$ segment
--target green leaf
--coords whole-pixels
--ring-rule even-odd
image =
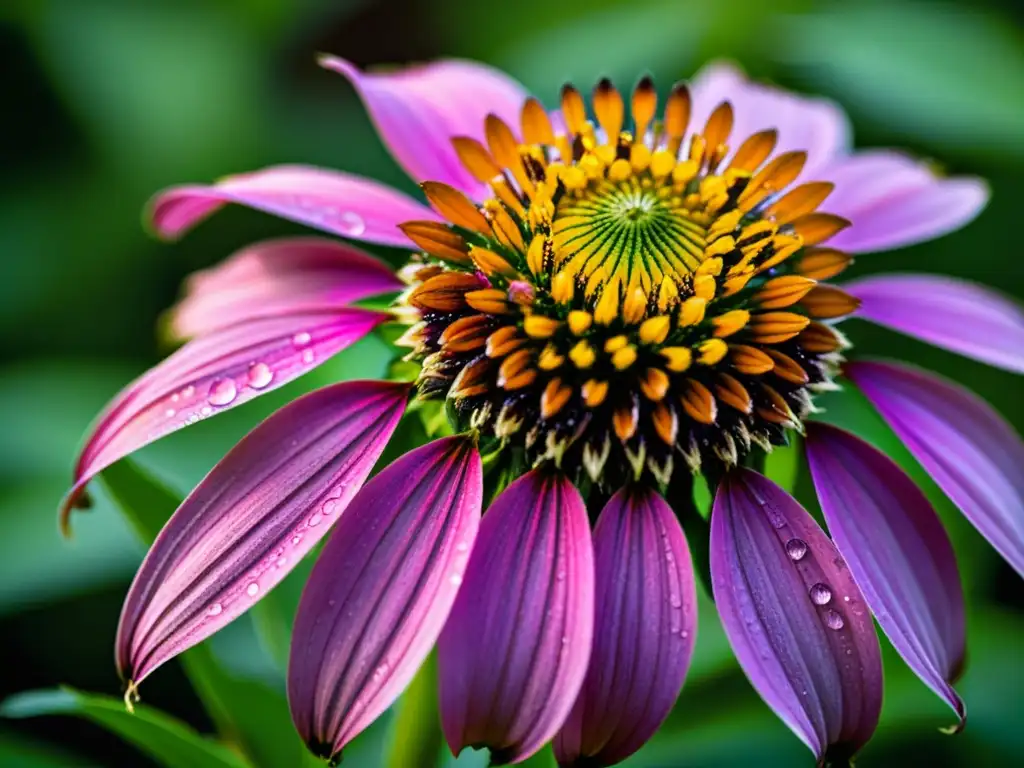
[[[790,445],[777,447],[770,453],[766,454],[764,473],[771,480],[790,493],[794,490],[800,466],[800,460],[803,450],[803,443],[797,434],[791,436]]]
[[[1012,22],[963,6],[889,0],[882,2],[833,3],[816,13],[782,18],[771,36],[772,50],[885,127],[898,130],[915,139],[923,137],[971,152],[984,152],[999,157],[1007,151],[1024,157],[1020,136],[1024,133],[1024,51]]]
[[[396,713],[388,741],[390,745],[384,763],[387,768],[406,768],[410,766],[429,768],[437,766],[442,755],[443,744],[438,705],[438,698],[436,681],[437,667],[435,655],[431,654],[397,703]]]
[[[0,730],[0,765],[13,766],[20,768],[85,768],[92,765],[83,759],[74,757],[46,745],[38,743],[5,730]]]
[[[155,709],[142,705],[137,706],[134,713],[129,713],[121,700],[105,696],[84,693],[68,688],[31,691],[18,694],[6,700],[0,708],[0,715],[10,718],[27,718],[48,715],[69,715],[85,718],[120,736],[159,763],[170,768],[249,768],[249,763],[226,747],[204,738],[182,722]]]
[[[182,501],[182,496],[141,468],[133,459],[126,458],[103,470],[100,476],[101,481],[115,504],[119,507],[141,541],[148,545],[152,543],[164,525]]]

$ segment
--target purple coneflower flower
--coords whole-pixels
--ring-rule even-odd
[[[122,391],[95,423],[79,461],[63,519],[96,472],[161,436],[281,386],[388,321],[408,325],[399,343],[419,371],[412,382],[345,382],[308,394],[267,419],[224,458],[168,521],[131,585],[117,636],[117,664],[130,692],[158,666],[232,621],[275,585],[334,526],[300,603],[289,665],[289,697],[295,724],[311,749],[330,759],[394,701],[436,643],[443,729],[451,750],[486,746],[497,763],[521,761],[552,739],[561,766],[609,766],[631,755],[657,730],[681,691],[696,636],[695,578],[680,519],[693,516],[692,475],[701,472],[717,490],[710,519],[710,566],[714,595],[728,637],[754,688],[820,760],[848,759],[871,737],[878,719],[883,680],[872,614],[908,664],[964,721],[965,707],[953,687],[965,653],[963,597],[950,541],[925,496],[889,458],[849,433],[811,420],[815,396],[844,374],[863,391],[938,484],[1018,572],[1024,572],[1024,444],[988,405],[953,383],[898,362],[843,360],[850,343],[835,326],[851,313],[1001,368],[1024,371],[1024,317],[1016,305],[983,287],[926,275],[878,276],[838,287],[830,283],[859,254],[935,238],[970,221],[987,202],[986,186],[974,178],[939,179],[926,165],[891,151],[851,152],[846,118],[834,104],[750,83],[729,66],[713,65],[659,103],[650,79],[642,78],[627,102],[607,80],[596,85],[589,114],[580,91],[566,85],[558,112],[549,113],[507,76],[474,63],[446,62],[378,76],[331,57],[322,62],[354,83],[393,155],[421,186],[430,207],[367,179],[306,167],[277,167],[159,194],[151,209],[156,230],[174,238],[227,202],[258,208],[342,237],[408,249],[413,254],[399,274],[342,241],[308,238],[258,243],[192,279],[169,324],[184,346]],[[762,457],[800,431],[830,535],[787,493],[755,470]],[[410,452],[365,482],[409,402],[442,400],[453,433]],[[390,312],[353,307],[358,300],[404,289]]]

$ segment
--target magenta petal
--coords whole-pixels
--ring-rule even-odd
[[[696,590],[689,549],[680,525],[669,505],[653,489],[620,490],[604,507],[594,532],[595,586],[594,643],[585,682],[567,720],[554,742],[555,753],[560,765],[610,766],[622,761],[639,749],[655,732],[671,710],[682,688],[696,637]]]
[[[940,178],[924,163],[890,151],[876,150],[858,153],[829,165],[818,173],[822,180],[834,182],[835,188],[824,206],[827,210],[850,220],[852,225],[829,240],[829,246],[857,253],[889,250],[932,239],[960,228],[975,218],[985,206],[989,197],[988,186],[980,179],[962,177]]]
[[[303,593],[296,618],[289,665],[288,692],[293,719],[300,734],[313,751],[325,757],[335,756],[400,695],[428,654],[442,628],[455,599],[478,528],[482,503],[482,469],[479,455],[470,437],[456,436],[432,442],[402,456],[370,481],[352,502],[320,556]]]
[[[727,637],[746,675],[763,699],[818,758],[849,758],[867,742],[877,726],[882,696],[882,675],[879,646],[870,615],[860,591],[836,548],[807,512],[781,488],[754,471],[739,469],[727,476],[718,490],[712,512],[710,553],[714,595]]]
[[[244,320],[307,311],[339,308],[368,297],[401,289],[403,285],[388,265],[349,244],[315,237],[303,237],[265,241],[251,245],[234,254],[218,266],[192,275],[186,283],[187,294],[170,313],[169,330],[173,338],[183,339],[206,334]]]
[[[381,382],[347,382],[324,388],[290,403],[258,426],[227,454],[186,499],[163,528],[138,571],[123,608],[116,641],[117,666],[123,678],[138,683],[167,660],[205,639],[240,615],[282,579],[320,539],[352,499],[378,459],[402,415],[410,387],[406,385]]]
[[[861,301],[857,316],[986,363],[1024,374],[1024,310],[1015,302],[986,287],[953,278],[920,274],[887,274],[857,280],[842,287]]]
[[[951,685],[962,669],[966,647],[966,633],[963,595],[953,548],[941,522],[925,495],[893,461],[864,441],[840,429],[816,422],[809,422],[806,447],[814,483],[830,531],[882,629],[913,671],[954,709],[963,724],[965,713],[963,702]]]
[[[979,531],[1019,574],[1024,575],[1024,461],[1024,442],[991,406],[971,392],[947,380],[915,368],[884,361],[857,361],[846,366],[845,372],[870,400],[916,458],[944,492]]]
[[[218,331],[190,342],[126,387],[108,406],[93,425],[78,460],[74,475],[74,485],[61,506],[62,526],[66,526],[68,515],[85,485],[102,469],[157,439],[207,417],[236,406],[289,382],[366,335],[389,315],[357,309],[338,309],[254,320]]]
[[[305,166],[276,166],[261,170],[227,177],[212,185],[193,185],[173,187],[158,194],[150,203],[153,223],[159,234],[167,238],[176,238],[227,203],[237,203],[292,220],[323,231],[349,238],[386,245],[408,247],[412,244],[397,227],[405,221],[439,218],[432,210],[403,194],[377,182],[354,175]]]
[[[475,62],[451,60],[384,73],[363,73],[346,60],[330,56],[321,58],[321,65],[345,76],[359,92],[383,140],[395,158],[415,181],[441,181],[461,190],[474,199],[483,199],[487,190],[460,163],[451,143],[452,136],[468,136],[482,141],[485,117],[492,112],[511,126],[519,126],[519,112],[528,95],[516,81],[499,71]]]
[[[775,152],[807,151],[807,160],[800,178],[809,180],[821,166],[846,152],[850,142],[850,128],[848,119],[840,107],[827,99],[805,96],[748,80],[742,72],[732,65],[722,62],[713,62],[696,74],[692,83],[693,107],[692,130],[702,129],[714,108],[724,101],[729,101],[733,108],[734,116],[731,145],[734,150],[747,138],[757,132],[775,128],[779,134]]]
[[[583,683],[591,648],[594,614],[594,572],[591,536],[585,506],[577,490],[565,477],[536,469],[512,483],[490,507],[483,519],[479,538],[466,571],[465,582],[439,641],[439,689],[443,731],[454,754],[467,747],[489,747],[494,764],[522,761],[542,747],[562,725]]]

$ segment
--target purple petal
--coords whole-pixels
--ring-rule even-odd
[[[511,126],[519,126],[519,114],[528,94],[516,81],[499,71],[478,63],[452,60],[385,73],[362,73],[348,61],[333,57],[322,57],[321,65],[344,75],[359,92],[383,140],[395,158],[415,181],[441,181],[461,190],[478,201],[489,195],[486,187],[478,182],[460,163],[451,143],[451,137],[466,136],[482,140],[484,135],[484,120],[489,113],[495,114]]]
[[[374,720],[400,695],[432,648],[455,599],[478,528],[482,502],[482,467],[474,441],[461,435],[432,442],[402,456],[370,481],[353,501],[322,552],[306,586],[297,613],[289,665],[288,692],[293,719],[300,734],[313,751],[325,757],[337,756],[345,745]]]
[[[749,136],[761,131],[774,128],[779,132],[775,153],[799,150],[806,151],[808,158],[800,177],[804,180],[814,176],[816,170],[847,151],[850,141],[849,121],[841,108],[830,100],[805,96],[748,80],[740,70],[728,63],[714,62],[703,68],[692,80],[693,111],[692,130],[702,130],[711,112],[723,101],[729,101],[733,107],[734,125],[730,140],[731,149],[737,149]]]
[[[1024,374],[1024,310],[1015,302],[983,286],[952,278],[919,274],[886,274],[854,281],[843,286],[844,290],[862,301],[856,316],[879,324],[986,363]]]
[[[382,382],[346,382],[310,393],[273,414],[232,449],[178,508],[159,534],[138,572],[124,604],[115,645],[118,668],[123,678],[138,684],[164,662],[221,629],[269,591],[309,552],[355,495],[382,452],[403,413],[409,386]]]
[[[914,368],[884,361],[859,361],[846,365],[845,372],[871,401],[888,423],[942,490],[1018,573],[1024,576],[1024,462],[1024,442],[991,406],[971,392],[947,380]]]
[[[594,613],[594,578],[592,544],[585,506],[576,488],[563,476],[535,470],[510,484],[484,515],[479,538],[466,571],[465,581],[439,643],[440,698],[443,730],[454,754],[467,747],[489,747],[494,764],[522,761],[539,749],[563,725],[583,682],[591,649]]]
[[[61,507],[61,525],[66,529],[69,513],[88,481],[107,466],[163,436],[284,385],[360,339],[389,316],[358,309],[339,309],[259,319],[233,326],[190,342],[126,387],[105,409],[91,428],[75,468],[74,484]]]
[[[437,220],[438,216],[428,207],[378,182],[341,172],[301,166],[276,166],[257,171],[228,177],[212,185],[192,185],[173,187],[158,194],[150,203],[153,223],[158,233],[165,238],[176,238],[227,203],[236,203],[292,220],[319,230],[349,238],[391,246],[408,247],[413,244],[398,228],[399,224],[412,220]]]
[[[244,248],[214,268],[193,274],[186,283],[187,293],[170,313],[169,328],[172,337],[180,339],[206,334],[236,323],[256,318],[327,309],[337,309],[368,297],[401,289],[403,285],[388,265],[349,244],[313,237],[264,241]]]
[[[829,246],[857,253],[889,250],[932,239],[960,228],[974,219],[988,202],[989,189],[983,180],[968,177],[939,178],[925,163],[890,151],[876,150],[860,152],[831,164],[816,173],[822,180],[834,182],[835,188],[825,205],[827,211],[849,219],[853,224],[829,240]]]
[[[714,595],[727,637],[746,675],[763,699],[820,760],[848,758],[867,742],[877,726],[882,696],[882,675],[879,646],[870,616],[860,592],[837,549],[804,509],[781,488],[753,471],[740,469],[727,476],[716,494],[711,521],[711,566]]]
[[[690,555],[685,536],[671,508],[655,491],[621,489],[604,507],[594,532],[595,598],[594,642],[586,679],[570,715],[555,740],[555,753],[560,765],[610,766],[622,761],[639,749],[655,732],[671,710],[682,688],[696,637],[696,590]]]
[[[963,703],[951,684],[963,668],[966,645],[963,595],[953,548],[941,522],[925,495],[893,461],[864,441],[840,429],[816,422],[809,422],[806,446],[811,472],[828,527],[882,629],[912,670],[956,711],[962,726],[966,715]]]

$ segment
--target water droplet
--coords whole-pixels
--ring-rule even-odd
[[[176,410],[172,408],[168,408],[165,412],[165,417],[167,418],[171,418],[175,416],[176,414]]]
[[[171,397],[171,401],[175,403],[176,403],[180,400],[180,396],[178,393],[174,393]]]
[[[300,347],[304,346],[310,343],[311,339],[311,335],[307,332],[299,332],[294,335],[292,340],[294,345]]]
[[[843,602],[850,602],[850,597],[848,596],[844,596],[843,600],[845,601]]]
[[[287,557],[280,557],[276,562],[276,567],[278,568],[282,568],[286,565],[287,561]]]
[[[303,363],[308,365],[313,363],[315,359],[315,352],[311,349],[306,349],[302,354],[301,358]]]
[[[349,236],[360,236],[366,231],[366,225],[364,220],[359,214],[352,212],[343,212],[340,216],[340,222],[344,225]]]
[[[259,590],[259,585],[255,582],[253,582],[248,585],[246,592],[250,597],[254,597],[258,594]]]
[[[189,385],[182,391],[181,396],[185,398],[191,398],[195,393],[195,388],[193,385]]]
[[[808,549],[807,544],[802,540],[798,538],[792,538],[785,545],[786,551],[789,557],[794,561],[799,561],[806,556]]]
[[[682,600],[678,595],[674,594],[670,598],[670,604],[672,607],[677,609],[682,607]]]
[[[829,587],[822,583],[817,583],[810,588],[809,593],[811,600],[817,605],[826,605],[832,600],[832,593]]]
[[[457,573],[453,573],[450,578],[450,583],[455,586],[460,586],[463,580],[462,574]]]
[[[200,410],[199,414],[203,417],[209,416],[213,413],[213,409],[209,406],[203,406]]]
[[[463,541],[464,542],[459,542],[456,546],[456,551],[460,552],[464,552],[468,551],[469,547],[468,543]]]
[[[325,515],[330,515],[334,510],[337,505],[337,502],[333,500],[329,500],[323,503],[321,508],[321,512]]]
[[[559,581],[564,581],[566,577],[566,572],[563,570],[559,570],[556,575],[556,579]]]
[[[374,680],[378,680],[384,676],[389,670],[389,665],[385,662],[378,666],[375,670],[373,676]]]
[[[296,535],[292,537],[291,542],[294,546],[295,545],[299,544],[302,538],[300,535]]]
[[[227,378],[215,381],[211,385],[208,399],[211,405],[220,406],[224,406],[230,404],[237,396],[237,387],[233,379]]]
[[[688,630],[683,629],[680,633],[680,637],[683,639],[687,639],[689,636]]]
[[[836,630],[840,630],[845,626],[845,622],[842,616],[837,612],[833,610],[829,610],[826,615],[825,621],[827,626],[831,629]]]
[[[249,386],[255,389],[260,389],[264,388],[270,384],[273,378],[273,372],[267,364],[261,362],[253,364],[249,369],[247,378]]]
[[[320,512],[316,512],[308,519],[307,523],[309,527],[314,527],[320,524],[322,520],[323,516]]]
[[[221,603],[214,603],[208,608],[207,613],[210,616],[216,616],[220,614],[223,609]]]

